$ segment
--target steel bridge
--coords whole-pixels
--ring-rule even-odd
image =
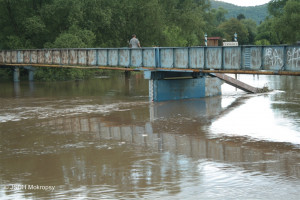
[[[10,50],[0,50],[0,67],[10,67],[14,69],[14,80],[18,81],[18,71],[20,67],[24,67],[29,70],[29,79],[33,81],[33,75],[35,67],[84,68],[82,69],[89,69],[93,68],[115,70],[138,71],[144,71],[144,77],[150,80],[149,89],[150,97],[152,94],[152,100],[162,100],[199,97],[190,94],[197,92],[197,88],[215,88],[214,81],[202,81],[209,76],[216,77],[234,85],[238,85],[244,88],[243,83],[232,83],[233,80],[227,80],[226,75],[220,76],[220,73],[243,74],[282,75],[300,76],[300,46],[278,45],[280,46],[243,46],[221,47],[153,47],[141,48],[79,48],[57,49],[32,49]],[[209,89],[199,96],[212,96],[220,93]],[[180,97],[169,98],[169,96],[176,95],[166,92],[171,89],[180,93]],[[195,85],[199,85],[185,94],[181,93],[187,90],[187,88],[191,88]],[[253,88],[247,92],[254,92],[258,90]],[[194,80],[188,80],[182,77],[190,77]],[[180,80],[177,84],[173,79]],[[168,78],[169,82],[165,82]],[[166,95],[161,94],[166,93]]]

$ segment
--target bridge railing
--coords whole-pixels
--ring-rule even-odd
[[[99,48],[69,49],[47,49],[13,50],[0,50],[0,65],[23,65],[42,66],[46,65],[89,66],[120,66],[125,67],[148,68],[179,69],[226,70],[249,70],[258,71],[262,70],[271,71],[281,71],[300,72],[300,46],[248,46],[226,47],[165,47],[143,48]]]

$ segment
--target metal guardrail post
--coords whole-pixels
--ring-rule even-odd
[[[264,63],[265,65],[264,58],[264,46],[262,46],[261,49],[261,65],[260,70],[263,70],[264,68]]]
[[[282,65],[281,70],[286,70],[287,55],[287,50],[286,46],[282,47],[284,48],[283,51],[283,67]]]
[[[207,47],[204,47],[204,69],[207,69]]]
[[[160,68],[161,66],[160,53],[160,49],[159,48],[155,48],[155,68]]]
[[[221,56],[222,54],[221,63],[221,69],[224,69],[225,68],[224,63],[224,58],[225,60],[224,56],[225,58],[224,54],[225,56],[224,48],[222,45],[221,50]]]

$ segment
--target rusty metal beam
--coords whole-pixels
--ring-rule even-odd
[[[28,66],[41,67],[45,67],[62,68],[67,68],[84,69],[98,69],[113,70],[130,71],[142,71],[136,68],[117,67],[113,67],[99,66],[80,66],[66,65],[62,65],[38,64],[1,64],[0,62],[0,68],[6,66],[18,66],[23,67]]]
[[[225,74],[223,73],[230,74],[246,74],[265,75],[283,75],[296,76],[300,76],[300,72],[286,71],[276,71],[278,72],[272,71],[262,71],[244,70],[218,70],[200,69],[181,69],[173,68],[169,69],[163,68],[155,68],[143,67],[143,70],[160,71],[171,71],[186,72],[190,72],[209,73],[218,73]]]
[[[296,76],[300,76],[300,72],[286,71],[276,71],[278,72],[272,71],[260,71],[242,70],[200,70],[197,72],[208,73],[217,73],[238,74],[247,74],[264,75],[283,75]]]
[[[190,69],[170,68],[166,69],[166,68],[144,67],[125,67],[103,66],[86,66],[70,65],[66,65],[44,64],[16,64],[0,63],[0,69],[1,67],[10,66],[25,66],[44,67],[65,68],[87,69],[96,69],[111,70],[132,71],[143,71],[147,70],[154,71],[167,71],[188,72],[208,73],[235,74],[244,74],[265,75],[281,75],[296,76],[300,76],[300,72],[288,71],[266,71],[244,70],[220,70],[198,69]]]

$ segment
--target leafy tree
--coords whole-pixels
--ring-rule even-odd
[[[219,9],[212,9],[209,13],[209,20],[207,25],[208,29],[207,34],[212,36],[216,36],[223,37],[224,35],[222,31],[218,28],[219,25],[225,21],[226,21],[225,15],[229,12],[221,7],[217,8]]]
[[[79,28],[75,26],[72,26],[69,31],[62,33],[57,37],[53,44],[49,43],[46,43],[45,46],[47,48],[84,48],[93,47],[96,37],[94,33],[92,31],[88,30],[82,30]]]
[[[247,44],[248,44],[249,40],[249,34],[247,29],[245,25],[240,21],[235,18],[231,18],[231,19],[222,23],[219,27],[224,33],[224,35],[227,41],[233,41],[234,39],[234,34],[237,33],[238,35],[238,41],[240,45]]]
[[[166,26],[164,31],[163,29],[163,36],[165,39],[165,43],[169,45],[170,46],[187,46],[188,44],[188,42],[186,38],[184,37],[183,36],[181,28],[177,26],[173,25],[174,26]]]
[[[214,12],[212,12],[216,15],[215,16],[216,25],[218,25],[226,20],[226,19],[225,15],[229,12],[228,11],[221,7],[220,7]],[[214,8],[213,10],[215,10]]]
[[[268,10],[270,15],[277,17],[281,15],[282,15],[284,8],[284,7],[289,0],[271,0],[268,4]]]
[[[268,40],[264,39],[260,40],[255,41],[255,45],[271,45],[271,44]]]
[[[27,39],[14,35],[10,35],[12,36],[7,36],[4,45],[5,43],[5,47],[11,49],[22,49],[29,48],[27,49],[33,48],[33,45],[32,45],[30,40],[25,40]]]
[[[34,26],[35,20],[34,16],[37,15],[40,6],[37,5],[34,0],[27,0],[29,1],[21,0],[20,1],[14,0],[0,0],[0,11],[1,9],[0,22],[1,31],[0,36],[0,41],[2,48],[33,48],[33,43],[32,39],[27,32],[26,25],[32,25],[32,28],[36,28],[38,26]]]
[[[164,28],[164,31],[168,30],[172,30],[176,26],[181,29],[180,35],[188,42],[184,46],[189,46],[200,45],[203,41],[203,35],[207,30],[209,18],[209,14],[207,13],[209,6],[208,1],[204,0],[174,0],[166,1],[162,0],[160,1],[164,11],[166,22],[165,26],[172,27],[171,29],[167,28]],[[178,33],[178,30],[174,31],[167,31],[170,33]],[[181,40],[176,46],[180,46],[183,44]],[[168,44],[163,43],[164,46]]]
[[[245,44],[254,44],[256,35],[257,33],[257,27],[256,22],[251,19],[245,19],[241,20],[242,23],[246,28],[248,32],[248,43]]]
[[[271,16],[264,21],[258,28],[258,34],[255,40],[260,40],[264,39],[269,41],[272,44],[280,44],[287,43],[291,44],[297,42],[295,41],[300,40],[300,29],[299,25],[300,15],[299,16],[300,10],[300,2],[297,0],[272,0],[268,5],[268,9]]]
[[[158,0],[150,0],[146,1],[134,0],[130,0],[131,4],[131,8],[129,8],[130,13],[125,14],[129,16],[126,29],[128,34],[127,38],[133,34],[137,34],[140,39],[142,46],[148,46],[159,45],[164,40],[161,36],[164,28],[164,13],[160,5]]]
[[[46,40],[47,35],[49,34],[44,23],[40,17],[41,16],[33,16],[25,19],[23,23],[24,29],[25,30],[23,35],[26,39],[28,41],[31,43],[32,48],[39,47],[41,47],[41,43],[42,45]]]
[[[241,20],[246,19],[245,15],[241,13],[241,15],[240,13],[237,17],[238,20]]]
[[[285,42],[290,44],[294,43],[299,40],[300,40],[300,28],[299,24],[300,20],[300,1],[296,0],[289,0],[291,1],[287,1],[283,11],[282,15],[277,18],[275,29],[279,34],[281,39]]]
[[[265,21],[260,24],[257,28],[257,34],[255,38],[256,41],[265,40],[263,41],[268,41],[268,43],[273,44],[279,44],[280,42],[278,34],[275,30],[275,22],[274,18],[267,18]]]

